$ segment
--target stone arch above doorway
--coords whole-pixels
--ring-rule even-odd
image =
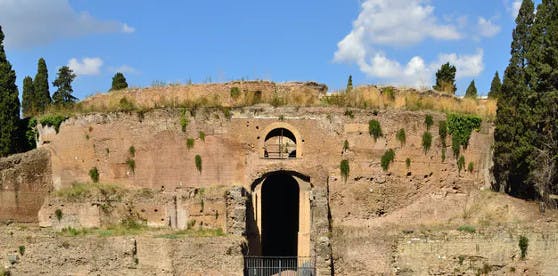
[[[262,130],[262,137],[266,137],[261,141],[260,150],[260,157],[268,159],[286,159],[301,158],[303,155],[303,149],[302,145],[304,141],[300,133],[296,128],[289,124],[284,122],[276,122],[272,123]]]

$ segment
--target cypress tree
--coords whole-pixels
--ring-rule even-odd
[[[477,88],[476,88],[474,80],[472,80],[467,89],[465,94],[465,98],[471,98],[476,99],[477,97]]]
[[[35,95],[34,97],[34,101],[37,113],[41,113],[45,111],[47,107],[51,104],[51,99],[49,89],[48,76],[48,72],[45,60],[41,57],[38,61],[37,72],[33,82]]]
[[[26,76],[23,81],[22,104],[22,112],[24,117],[31,117],[35,115],[37,111],[36,104],[36,96],[34,91],[33,80],[30,76]]]
[[[433,87],[435,90],[452,94],[455,94],[456,90],[457,90],[455,82],[456,68],[448,62],[448,63],[442,65],[440,69],[436,73],[436,83]]]
[[[490,90],[488,94],[488,98],[494,99],[498,98],[501,92],[501,88],[502,84],[498,73],[497,70],[492,80]]]
[[[53,94],[53,98],[54,104],[59,105],[66,105],[75,103],[78,99],[72,95],[73,91],[71,84],[76,77],[72,70],[67,66],[62,66],[59,70],[57,75],[57,79],[53,83],[54,86],[57,87],[57,91]]]
[[[118,72],[113,76],[112,81],[112,85],[110,91],[113,91],[125,89],[128,87],[127,81],[125,77],[122,72]]]
[[[0,25],[0,156],[6,156],[14,151],[16,139],[20,108],[20,104],[18,96],[19,93],[16,84],[16,74],[6,56],[3,45],[4,35]]]
[[[531,156],[533,149],[532,143],[536,138],[533,126],[532,106],[528,101],[530,93],[529,85],[530,77],[526,72],[526,68],[529,63],[527,57],[531,47],[532,39],[531,32],[535,17],[533,0],[523,0],[516,22],[516,27],[513,32],[513,39],[511,45],[511,55],[510,62],[504,74],[504,80],[499,98],[496,120],[494,154],[493,158],[494,162],[493,172],[496,181],[493,188],[519,197],[534,198],[534,187],[528,180],[530,169],[534,165]]]
[[[349,75],[346,88],[346,92],[348,93],[352,91],[353,87],[352,79],[352,75]]]

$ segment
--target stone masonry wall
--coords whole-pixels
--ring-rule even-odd
[[[0,221],[10,220],[20,222],[37,222],[37,214],[47,194],[52,190],[49,151],[42,149],[40,150],[35,150],[25,153],[13,155],[6,158],[0,159]]]

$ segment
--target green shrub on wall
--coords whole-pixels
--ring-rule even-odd
[[[431,133],[427,131],[426,133],[425,131],[422,137],[422,146],[425,154],[428,152],[431,147],[432,141],[432,135]]]
[[[99,173],[97,168],[95,167],[94,167],[89,170],[89,175],[91,179],[94,183],[98,183],[99,179]]]
[[[199,131],[199,135],[200,141],[201,139],[204,143],[205,142],[205,138],[206,136],[205,132],[201,131]]]
[[[374,141],[376,141],[379,137],[383,136],[382,130],[379,121],[373,119],[369,121],[369,134],[374,137]]]
[[[200,174],[202,171],[202,159],[200,155],[196,155],[195,158],[195,164],[196,168]]]
[[[439,121],[439,125],[438,123],[439,129],[439,134],[443,148],[444,147],[446,146],[447,128],[447,124],[446,121]]]
[[[342,160],[340,164],[340,171],[341,175],[345,182],[347,181],[349,175],[350,169],[349,165],[349,161],[345,159],[346,160]]]
[[[343,152],[345,152],[349,150],[349,143],[346,139],[343,144]]]
[[[237,87],[232,87],[230,90],[230,94],[231,98],[235,100],[239,98],[240,94],[240,89]]]
[[[397,133],[396,136],[396,138],[400,143],[402,147],[406,142],[406,134],[405,129],[401,128]]]
[[[526,255],[527,255],[528,245],[529,241],[528,238],[522,235],[521,235],[518,243],[521,253],[521,259],[525,259]]]
[[[407,170],[409,170],[411,165],[411,159],[409,158],[407,158],[405,162]]]
[[[479,130],[482,122],[482,119],[478,116],[474,115],[456,114],[449,114],[447,118],[448,120],[447,124],[449,133],[452,135],[452,143],[454,141],[465,148],[467,147],[471,134],[473,130]]]
[[[388,149],[381,158],[381,166],[385,172],[386,171],[389,169],[389,165],[394,161],[395,153],[396,152],[392,149]]]
[[[458,172],[460,173],[464,167],[465,165],[465,159],[463,155],[461,155],[460,158],[459,158],[457,163],[458,167]]]
[[[431,126],[433,125],[433,119],[432,115],[428,114],[425,116],[425,120],[424,122],[427,128],[427,131],[429,131]]]
[[[58,134],[61,123],[65,121],[68,117],[62,115],[58,115],[54,114],[55,115],[47,115],[43,117],[40,118],[39,121],[40,122],[42,126],[48,126],[53,127]]]
[[[195,143],[195,140],[192,138],[188,138],[186,142],[187,148],[189,150],[193,148]]]

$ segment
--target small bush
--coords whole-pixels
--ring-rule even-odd
[[[54,114],[55,115],[47,115],[41,118],[40,117],[39,123],[40,121],[41,125],[46,126],[54,127],[54,128],[56,132],[58,134],[61,123],[65,121],[68,117],[62,115],[58,115]]]
[[[375,120],[370,120],[369,123],[369,134],[374,137],[374,141],[376,141],[379,137],[383,136],[382,130],[379,121]]]
[[[424,122],[427,128],[427,131],[429,131],[431,126],[433,125],[433,119],[432,115],[428,114],[425,116],[425,120]]]
[[[349,143],[346,139],[343,144],[343,152],[345,152],[349,150]]]
[[[431,147],[432,141],[432,136],[430,132],[427,131],[423,133],[422,140],[422,146],[425,154],[428,152]]]
[[[134,159],[129,158],[126,160],[126,164],[128,165],[129,170],[133,173],[135,173],[136,164]]]
[[[203,141],[204,142],[205,142],[205,138],[206,136],[205,132],[201,131],[199,131],[199,139]]]
[[[394,101],[395,99],[395,91],[393,87],[386,87],[381,89],[381,93],[387,96],[389,100]]]
[[[63,216],[63,213],[61,209],[56,209],[55,211],[55,215],[58,221],[60,222]]]
[[[460,144],[457,137],[456,136],[452,136],[452,151],[455,158],[459,158],[458,157],[460,153]]]
[[[439,121],[439,125],[438,123],[439,129],[439,135],[442,142],[442,146],[445,147],[446,145],[447,129],[447,125],[446,121]]]
[[[395,153],[396,152],[392,149],[388,149],[381,158],[381,165],[384,171],[386,171],[389,169],[389,165],[394,161]]]
[[[134,146],[130,146],[129,151],[129,153],[131,157],[135,157],[135,155],[136,151]]]
[[[237,87],[232,87],[230,90],[230,94],[231,98],[235,100],[239,98],[240,94],[240,89]]]
[[[474,168],[474,164],[473,162],[469,162],[468,166],[468,170],[471,174],[473,172]]]
[[[193,148],[195,143],[195,140],[192,138],[188,138],[186,142],[187,148],[189,150]]]
[[[346,109],[344,113],[344,115],[352,119],[354,118],[354,114],[352,110]]]
[[[521,234],[518,245],[520,249],[521,253],[521,259],[525,259],[526,255],[527,255],[528,245],[529,241],[528,238],[522,235]]]
[[[467,147],[471,134],[473,130],[479,130],[483,119],[476,115],[452,114],[448,114],[448,130],[452,137],[452,144],[453,142],[457,143],[465,148]]]
[[[402,147],[406,142],[406,134],[405,129],[401,128],[397,133],[396,136],[396,138],[401,144]]]
[[[18,250],[20,254],[21,255],[23,256],[25,252],[25,248],[26,250],[25,246],[22,245],[18,247]]]
[[[280,115],[278,118],[278,120],[282,121],[286,120],[285,119],[284,115]]]
[[[471,233],[475,233],[476,231],[475,227],[468,225],[462,225],[457,228],[458,231]]]
[[[119,102],[119,106],[118,106],[120,111],[124,111],[127,112],[131,111],[136,110],[136,107],[134,103],[130,101],[125,97],[122,97]]]
[[[189,124],[189,120],[186,114],[186,110],[183,110],[181,115],[180,122],[182,132],[186,132],[188,124]]]
[[[411,159],[409,158],[407,158],[405,162],[407,170],[409,170],[409,169],[411,165]]]
[[[464,167],[465,165],[465,159],[463,155],[461,155],[457,162],[459,174]]]
[[[89,175],[91,179],[94,183],[98,183],[99,181],[99,173],[97,168],[95,167],[93,167],[93,168],[89,170]]]
[[[196,155],[195,158],[195,164],[196,168],[200,174],[202,171],[202,159],[200,155]]]
[[[442,162],[444,162],[446,158],[446,149],[447,148],[443,147],[441,153]]]
[[[341,175],[345,182],[345,184],[349,175],[350,170],[349,161],[345,159],[340,162],[340,171]]]

